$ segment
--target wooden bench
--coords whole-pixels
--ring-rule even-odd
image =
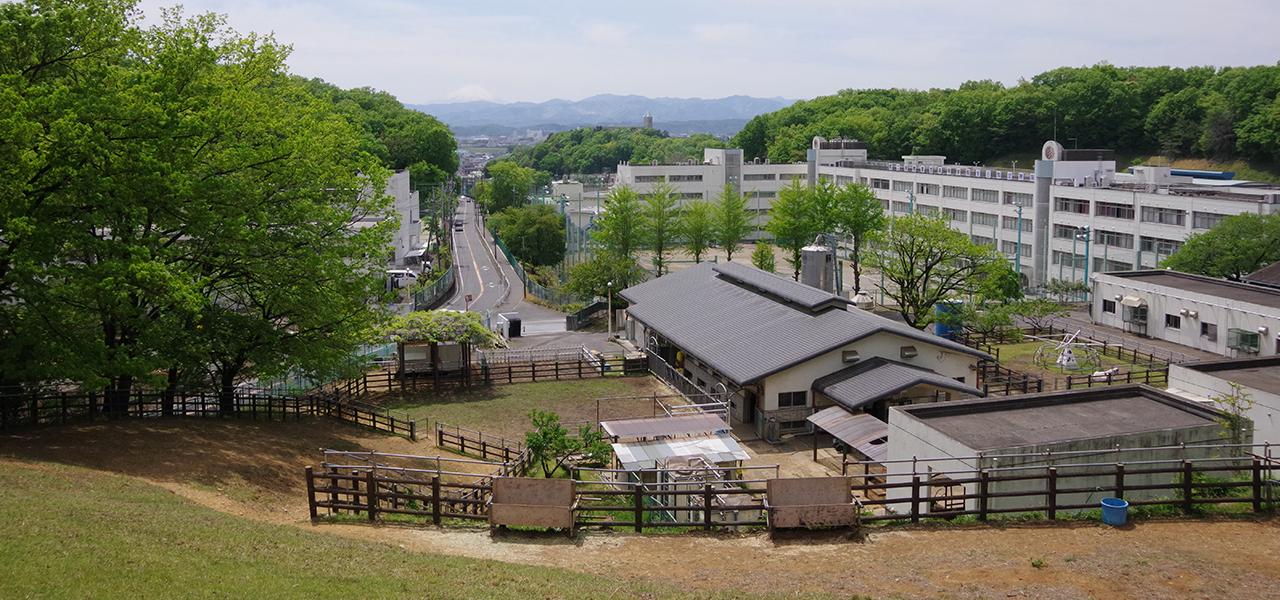
[[[831,526],[860,526],[860,506],[854,502],[851,492],[851,479],[847,477],[816,478],[773,479],[767,480],[767,492],[765,500],[769,529],[784,528]]]
[[[489,521],[491,525],[504,526],[559,528],[566,529],[572,536],[578,504],[574,480],[564,479],[500,477],[493,480],[491,497],[489,503]]]

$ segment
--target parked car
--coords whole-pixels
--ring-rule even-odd
[[[404,269],[392,269],[387,271],[387,276],[391,283],[392,287],[397,289],[406,288],[414,284],[417,280],[419,275],[413,271]]]

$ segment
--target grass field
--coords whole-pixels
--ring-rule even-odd
[[[1046,366],[1035,365],[1034,358],[1037,349],[1048,342],[1033,340],[1014,344],[1004,344],[996,346],[999,350],[1000,365],[1018,372],[1026,373],[1045,378],[1055,378],[1073,374],[1078,375],[1091,373],[1095,369],[1090,369],[1086,371],[1070,371],[1061,368],[1052,363]],[[1125,368],[1132,366],[1131,362],[1108,356],[1101,356],[1102,366],[1097,370],[1103,370],[1118,366]]]
[[[158,487],[134,479],[45,463],[0,462],[0,517],[6,524],[0,531],[1,598],[458,598],[715,598],[748,597],[740,594],[692,593],[639,582],[626,582],[557,569],[411,552],[389,544],[349,539],[284,525],[266,524],[206,509]]]
[[[599,417],[603,419],[653,415],[652,396],[672,394],[670,390],[651,377],[615,377],[610,378],[556,381],[483,387],[468,391],[452,389],[442,393],[424,393],[417,397],[390,403],[387,407],[409,413],[414,420],[425,418],[515,440],[522,440],[530,424],[527,414],[533,408],[555,412],[563,422],[594,421],[597,417],[597,399],[631,397],[643,397],[629,400],[611,400],[599,403]]]

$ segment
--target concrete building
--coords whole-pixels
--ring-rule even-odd
[[[1092,319],[1096,323],[1230,357],[1271,356],[1280,353],[1280,288],[1240,283],[1166,270],[1147,270],[1097,274],[1092,277]]]
[[[1068,150],[1052,141],[1045,144],[1033,170],[946,164],[944,156],[904,156],[900,162],[868,160],[865,143],[849,140],[827,140],[815,137],[806,162],[787,164],[744,162],[740,149],[706,149],[702,163],[671,165],[622,163],[618,168],[618,185],[630,185],[644,195],[658,182],[676,186],[683,200],[716,198],[726,184],[733,184],[746,195],[760,227],[777,193],[791,178],[830,179],[838,184],[861,183],[873,188],[890,216],[920,211],[944,213],[953,226],[981,244],[992,245],[1015,261],[1027,284],[1036,287],[1049,280],[1087,281],[1090,273],[1151,268],[1178,249],[1189,234],[1204,231],[1229,216],[1246,212],[1269,214],[1280,209],[1280,187],[1268,184],[1205,178],[1211,173],[1184,172],[1164,167],[1135,167],[1133,173],[1117,172],[1113,152],[1102,150]]]
[[[734,422],[753,424],[758,436],[774,441],[784,434],[811,431],[809,416],[822,407],[840,406],[849,411],[885,415],[889,405],[951,400],[964,395],[982,395],[976,387],[976,366],[987,354],[854,307],[848,299],[737,263],[703,263],[624,290],[620,295],[631,303],[624,324],[627,337],[681,372],[701,390],[727,392],[730,416]]]
[[[369,227],[383,222],[389,218],[394,219],[396,223],[391,246],[388,250],[387,263],[389,267],[404,267],[408,256],[421,246],[421,230],[419,200],[418,192],[410,189],[410,173],[407,169],[396,172],[388,179],[384,193],[393,200],[393,215],[364,215],[352,224],[356,227]]]
[[[1057,466],[1060,476],[1083,472],[1092,465],[1222,457],[1222,426],[1215,420],[1220,415],[1213,408],[1140,383],[942,404],[894,407],[889,416],[887,483],[909,483],[914,473],[923,472],[929,487],[922,497],[929,498],[946,489],[948,495],[958,495],[961,484],[965,494],[976,494],[978,483],[954,484],[950,481],[975,478],[980,470],[995,470],[998,475],[1031,474],[1022,468]],[[1044,480],[991,483],[989,493],[1045,490]],[[989,508],[998,509],[1043,505],[1043,495],[991,499]],[[1064,479],[1063,489],[1084,489],[1114,485],[1115,476]],[[1110,494],[1061,493],[1058,504],[1088,505]],[[1129,475],[1126,487],[1170,482],[1174,474]],[[906,500],[911,498],[911,488],[889,488],[888,499]],[[1153,492],[1130,491],[1124,495],[1129,500],[1150,498]],[[961,510],[960,506],[939,507],[926,501],[927,511]],[[963,510],[977,510],[976,500],[968,499]],[[902,513],[911,509],[900,504],[895,507]],[[1196,448],[1171,448],[1185,444]],[[1117,448],[1136,450],[1118,453]]]
[[[1251,420],[1254,432],[1255,452],[1263,455],[1268,449],[1263,445],[1280,443],[1280,356],[1261,358],[1209,361],[1170,365],[1169,380],[1169,392],[1212,406],[1214,398],[1223,398],[1234,393],[1231,382],[1242,386],[1240,391],[1248,395],[1253,404],[1247,408],[1244,416]]]

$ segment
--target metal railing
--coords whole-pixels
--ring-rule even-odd
[[[446,296],[454,286],[455,270],[451,268],[435,281],[422,287],[413,293],[412,298],[413,311],[419,311],[428,310]]]
[[[539,299],[556,305],[585,304],[585,301],[569,294],[546,288],[529,277],[518,260],[505,245],[496,232],[491,232],[496,246],[501,250],[519,278],[525,285],[526,293],[530,294]]]

